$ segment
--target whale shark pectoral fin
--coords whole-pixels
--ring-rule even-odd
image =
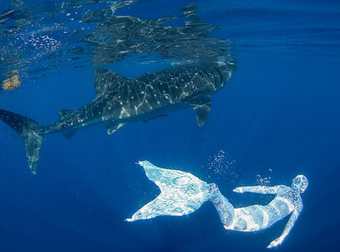
[[[207,120],[211,109],[211,95],[205,94],[204,95],[200,95],[193,98],[189,100],[189,104],[193,107],[196,114],[197,121],[199,126],[203,126]]]
[[[121,127],[125,125],[127,123],[121,123],[117,124],[114,124],[106,126],[107,132],[110,136],[112,134]]]
[[[207,120],[209,115],[210,110],[210,106],[208,106],[204,104],[205,105],[196,105],[194,108],[194,109],[196,113],[197,121],[199,126],[203,126]]]
[[[107,132],[110,136],[112,134],[118,129],[118,125],[109,125],[111,126],[106,126]]]

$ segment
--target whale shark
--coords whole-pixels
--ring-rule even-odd
[[[0,119],[7,124],[18,133],[24,142],[28,164],[32,173],[36,174],[42,141],[45,134],[60,133],[70,140],[79,129],[97,125],[105,125],[108,134],[112,134],[118,129],[126,124],[141,121],[146,121],[163,116],[171,112],[193,106],[199,126],[203,126],[207,119],[211,108],[211,94],[222,88],[229,80],[237,68],[237,64],[233,61],[227,62],[217,62],[192,63],[175,66],[160,70],[143,74],[133,78],[127,78],[115,72],[105,69],[97,69],[94,73],[94,84],[96,92],[94,100],[75,110],[69,110],[63,109],[59,111],[59,120],[46,126],[22,115],[8,111],[0,109]]]

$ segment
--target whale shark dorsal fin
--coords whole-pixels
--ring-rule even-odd
[[[94,84],[96,91],[95,99],[102,95],[108,91],[111,91],[118,90],[120,86],[128,80],[129,79],[117,73],[110,70],[104,69],[97,69],[94,74]]]
[[[59,119],[62,119],[66,116],[72,113],[73,111],[74,110],[65,109],[61,109],[63,110],[59,110]]]
[[[205,94],[203,95],[199,95],[192,98],[188,101],[187,102],[194,108],[196,115],[197,121],[199,126],[203,126],[207,120],[210,112],[211,106],[211,95]]]

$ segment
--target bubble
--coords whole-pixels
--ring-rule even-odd
[[[257,184],[265,186],[269,186],[271,181],[271,176],[268,176],[270,175],[268,174],[273,172],[272,169],[268,169],[268,173],[267,171],[265,175],[263,175],[257,174],[256,176],[256,180]]]
[[[209,158],[208,163],[208,169],[213,171],[214,174],[227,175],[226,177],[238,177],[238,176],[233,170],[233,164],[237,161],[235,160],[229,161],[229,155],[227,154],[221,149],[217,154],[212,157]]]

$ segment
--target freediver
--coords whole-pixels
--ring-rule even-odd
[[[276,194],[276,196],[268,205],[255,205],[239,208],[233,208],[230,203],[220,199],[225,197],[218,191],[210,200],[216,208],[224,225],[225,229],[246,232],[252,232],[266,229],[290,214],[291,215],[280,237],[279,237],[270,243],[267,248],[272,248],[281,244],[290,232],[303,208],[302,197],[299,195],[304,192],[308,186],[308,179],[303,175],[298,175],[293,180],[291,186],[279,185],[273,187],[259,186],[252,186],[236,187],[233,191],[237,193],[242,193],[247,192],[265,194]],[[229,216],[233,216],[233,218],[225,218]],[[226,203],[221,205],[220,202],[224,202]]]
[[[209,184],[199,179],[190,173],[174,170],[160,168],[147,161],[138,162],[144,169],[148,178],[154,182],[160,188],[161,192],[158,197],[144,206],[126,221],[132,222],[138,220],[154,218],[154,217],[167,215],[174,216],[182,216],[194,212],[205,202],[209,200],[213,203],[220,217],[221,221],[226,229],[245,232],[252,232],[266,229],[285,217],[290,214],[291,215],[287,223],[281,236],[270,243],[267,248],[272,248],[281,244],[290,232],[303,208],[302,197],[299,195],[304,192],[308,186],[308,179],[303,175],[298,175],[293,180],[291,186],[279,185],[273,187],[259,186],[251,186],[237,187],[233,191],[239,193],[247,192],[265,194],[276,194],[276,196],[268,205],[255,205],[239,208],[234,208],[232,204],[221,194],[216,184],[213,183]]]

